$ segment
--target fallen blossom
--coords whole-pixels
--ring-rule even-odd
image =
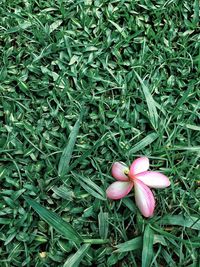
[[[108,198],[115,200],[120,199],[128,195],[132,188],[134,187],[135,193],[135,200],[138,207],[144,217],[150,217],[153,215],[155,207],[155,199],[153,194],[150,188],[164,188],[169,186],[170,184],[169,178],[163,174],[159,172],[152,171],[148,171],[149,167],[149,159],[146,157],[141,157],[134,160],[129,169],[125,163],[121,162],[115,162],[112,167],[112,175],[117,181],[113,183],[107,188],[106,193]]]

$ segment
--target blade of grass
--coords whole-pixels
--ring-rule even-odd
[[[52,189],[55,194],[64,199],[66,199],[70,201],[72,201],[74,196],[74,195],[73,191],[68,188],[64,186],[59,186],[61,187],[53,187]]]
[[[186,227],[197,230],[200,230],[200,218],[199,218],[192,216],[188,217],[190,216],[176,215],[167,215],[159,221],[160,224],[165,225],[176,225]]]
[[[144,232],[143,241],[142,258],[142,267],[146,267],[150,266],[153,256],[153,247],[154,235],[152,229],[147,225]]]
[[[156,133],[151,133],[148,135],[136,144],[135,145],[128,153],[129,155],[137,152],[141,150],[152,143],[153,142],[158,138],[158,134]]]
[[[10,224],[12,220],[7,218],[4,218],[0,217],[0,224],[7,225],[5,224]]]
[[[63,267],[78,267],[81,261],[86,254],[89,248],[90,248],[90,244],[83,244],[78,250],[75,254],[71,255],[64,264]]]
[[[158,126],[159,115],[158,117],[158,115],[155,102],[148,88],[143,81],[136,71],[134,71],[134,72],[140,83],[142,87],[143,91],[147,104],[149,113],[150,121],[152,125],[156,130]]]
[[[115,247],[118,249],[114,251],[116,252],[119,253],[125,252],[132,251],[139,249],[143,248],[142,247],[142,237],[140,236],[135,238],[120,244],[119,244]]]
[[[151,227],[154,231],[159,233],[164,236],[164,237],[170,241],[170,239],[178,241],[186,245],[192,246],[198,248],[200,247],[200,239],[199,237],[188,240],[190,241],[182,239],[176,236],[161,229],[159,229],[155,227],[151,226]]]
[[[108,225],[109,227],[108,220],[108,214],[107,212],[103,212],[101,208],[100,214],[99,212],[98,216],[99,230],[99,234],[102,239],[106,239],[108,235]]]
[[[160,251],[162,252],[161,253],[164,260],[166,261],[167,265],[167,266],[171,267],[172,266],[176,266],[176,265],[175,261],[174,261],[169,253],[164,249]]]
[[[124,28],[120,27],[118,24],[111,20],[108,20],[109,22],[113,24],[113,25],[120,33],[124,38],[127,38],[126,34],[124,32]]]
[[[8,34],[19,32],[19,31],[24,30],[32,26],[32,23],[28,22],[30,21],[25,21],[27,22],[22,23],[19,25],[8,29],[6,32]]]
[[[163,245],[163,246],[167,246],[167,243],[165,239],[162,235],[154,234],[154,237],[153,244],[159,243]]]
[[[110,240],[108,239],[84,239],[84,241],[82,242],[89,244],[105,244],[109,243]]]
[[[62,219],[62,218],[55,213],[47,209],[38,203],[34,200],[29,197],[25,196],[24,197],[24,198],[29,205],[37,212],[40,217],[44,220],[58,232],[62,235],[69,240],[73,241],[77,244],[81,243],[83,239],[82,238],[70,224]]]
[[[196,27],[199,21],[199,9],[200,11],[199,4],[199,0],[195,0],[193,4],[194,15],[193,16],[193,23],[195,27]]]
[[[73,176],[77,178],[78,176],[79,180],[78,178],[77,180],[84,189],[90,194],[96,198],[101,199],[99,200],[104,200],[104,201],[106,200],[105,196],[105,192],[96,184],[93,181],[86,177],[82,177],[82,176],[77,174],[73,172]]]
[[[64,149],[59,162],[58,171],[58,175],[61,176],[62,176],[67,173],[69,167],[69,163],[71,159],[73,151],[77,137],[79,130],[82,117],[82,113],[81,112],[80,116],[76,122],[69,136],[69,140],[67,145]]]
[[[192,92],[193,91],[191,87],[187,87],[189,88],[184,92],[182,96],[177,102],[174,108],[173,113],[174,114],[176,114],[176,112],[179,108],[180,107],[181,107],[188,98],[188,97]]]

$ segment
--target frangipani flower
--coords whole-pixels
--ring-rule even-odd
[[[155,206],[155,201],[154,196],[150,188],[164,188],[169,186],[170,184],[169,178],[161,173],[152,171],[147,171],[149,168],[149,159],[146,157],[142,157],[133,161],[129,169],[123,162],[115,162],[112,167],[112,175],[117,181],[113,183],[107,188],[106,193],[108,198],[115,200],[120,199],[126,196],[131,190],[134,185],[135,192],[135,200],[138,207],[144,217],[151,217],[153,214]]]

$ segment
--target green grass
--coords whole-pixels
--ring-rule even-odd
[[[157,0],[113,0],[39,1],[1,0],[0,11],[0,119],[0,150],[1,154],[0,173],[0,266],[62,266],[66,267],[87,266],[110,267],[164,266],[197,267],[199,263],[200,231],[199,187],[200,127],[199,123],[200,97],[200,80],[199,1]],[[170,178],[171,185],[168,189],[154,191],[157,203],[154,217],[147,219],[143,218],[134,203],[134,193],[119,201],[106,200],[105,190],[114,180],[110,174],[112,163],[116,161],[123,161],[129,164],[141,154],[149,157],[152,169],[162,171]]]

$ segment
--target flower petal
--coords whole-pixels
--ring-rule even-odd
[[[134,176],[148,186],[154,188],[164,188],[169,186],[170,184],[169,178],[163,174],[158,172],[151,171],[147,171],[145,172],[139,173]]]
[[[107,197],[111,199],[118,200],[116,199],[120,199],[127,195],[129,193],[133,186],[133,182],[125,182],[117,181],[113,183],[107,188],[106,193]]]
[[[137,205],[144,217],[148,217],[152,216],[154,211],[155,205],[155,200],[153,194],[149,188],[141,181],[137,179],[134,179],[135,196],[135,200]]]
[[[133,163],[131,165],[130,169],[129,176],[132,177],[136,174],[137,174],[141,172],[147,171],[149,167],[149,159],[146,157],[142,157],[140,158],[139,158],[133,161]]]
[[[112,176],[118,180],[123,181],[129,181],[129,179],[127,175],[125,175],[129,173],[129,169],[125,163],[121,162],[115,162],[112,166]]]

